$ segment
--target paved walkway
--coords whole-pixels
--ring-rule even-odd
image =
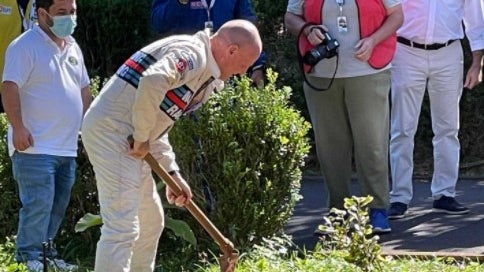
[[[431,211],[432,203],[430,192],[430,182],[423,180],[414,180],[414,196],[406,218],[389,221],[393,231],[389,234],[380,235],[380,242],[383,254],[410,255],[425,254],[463,256],[477,256],[480,260],[484,259],[484,180],[467,179],[458,181],[457,188],[457,200],[471,209],[471,213],[466,215],[450,215],[434,213]],[[326,190],[322,179],[317,177],[307,177],[302,180],[301,193],[304,198],[296,205],[294,214],[285,227],[286,233],[293,236],[293,242],[300,247],[309,250],[313,249],[318,239],[312,233],[321,222],[321,216],[327,212],[325,205]],[[358,192],[358,182],[352,182],[352,190],[356,195]]]

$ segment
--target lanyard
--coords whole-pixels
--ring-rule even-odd
[[[337,3],[339,7],[340,15],[341,16],[343,12],[343,7],[345,3],[345,0],[336,0],[336,4]]]
[[[210,1],[210,5],[209,7],[206,0],[202,0],[202,4],[207,11],[208,21],[211,21],[210,12],[210,11],[214,4],[216,0],[212,0]],[[341,0],[336,0],[339,1]]]

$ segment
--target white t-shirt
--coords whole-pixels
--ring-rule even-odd
[[[30,132],[33,138],[34,144],[23,152],[28,153],[75,157],[77,153],[77,141],[83,115],[83,106],[81,94],[81,89],[89,85],[89,80],[81,50],[73,38],[68,36],[66,46],[62,51],[47,35],[39,26],[35,25],[32,29],[28,30],[12,42],[7,49],[3,81],[11,81],[18,84],[22,118],[24,125]],[[9,155],[13,155],[14,149],[12,142],[12,129],[9,125],[8,137]]]

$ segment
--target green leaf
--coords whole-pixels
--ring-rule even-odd
[[[189,226],[186,222],[180,220],[176,220],[165,216],[165,227],[172,230],[176,236],[181,237],[192,245],[196,247],[197,241],[193,232]],[[75,228],[75,232],[82,232],[91,227],[96,226],[102,225],[103,223],[101,216],[96,214],[87,213],[76,223]]]
[[[82,232],[86,230],[88,228],[95,226],[102,225],[103,223],[102,219],[100,215],[90,214],[92,213],[87,213],[76,223],[75,228],[75,232]]]
[[[166,217],[165,218],[165,227],[173,231],[175,235],[182,238],[186,241],[190,243],[191,245],[196,246],[197,242],[196,238],[193,232],[187,223],[181,220],[176,220],[172,218]]]

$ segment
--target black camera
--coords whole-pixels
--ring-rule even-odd
[[[313,66],[323,59],[327,58],[328,59],[333,57],[337,55],[338,53],[339,42],[335,39],[331,37],[329,33],[323,30],[322,28],[318,27],[322,32],[325,38],[322,43],[317,46],[304,54],[303,58],[303,62],[308,65]]]

